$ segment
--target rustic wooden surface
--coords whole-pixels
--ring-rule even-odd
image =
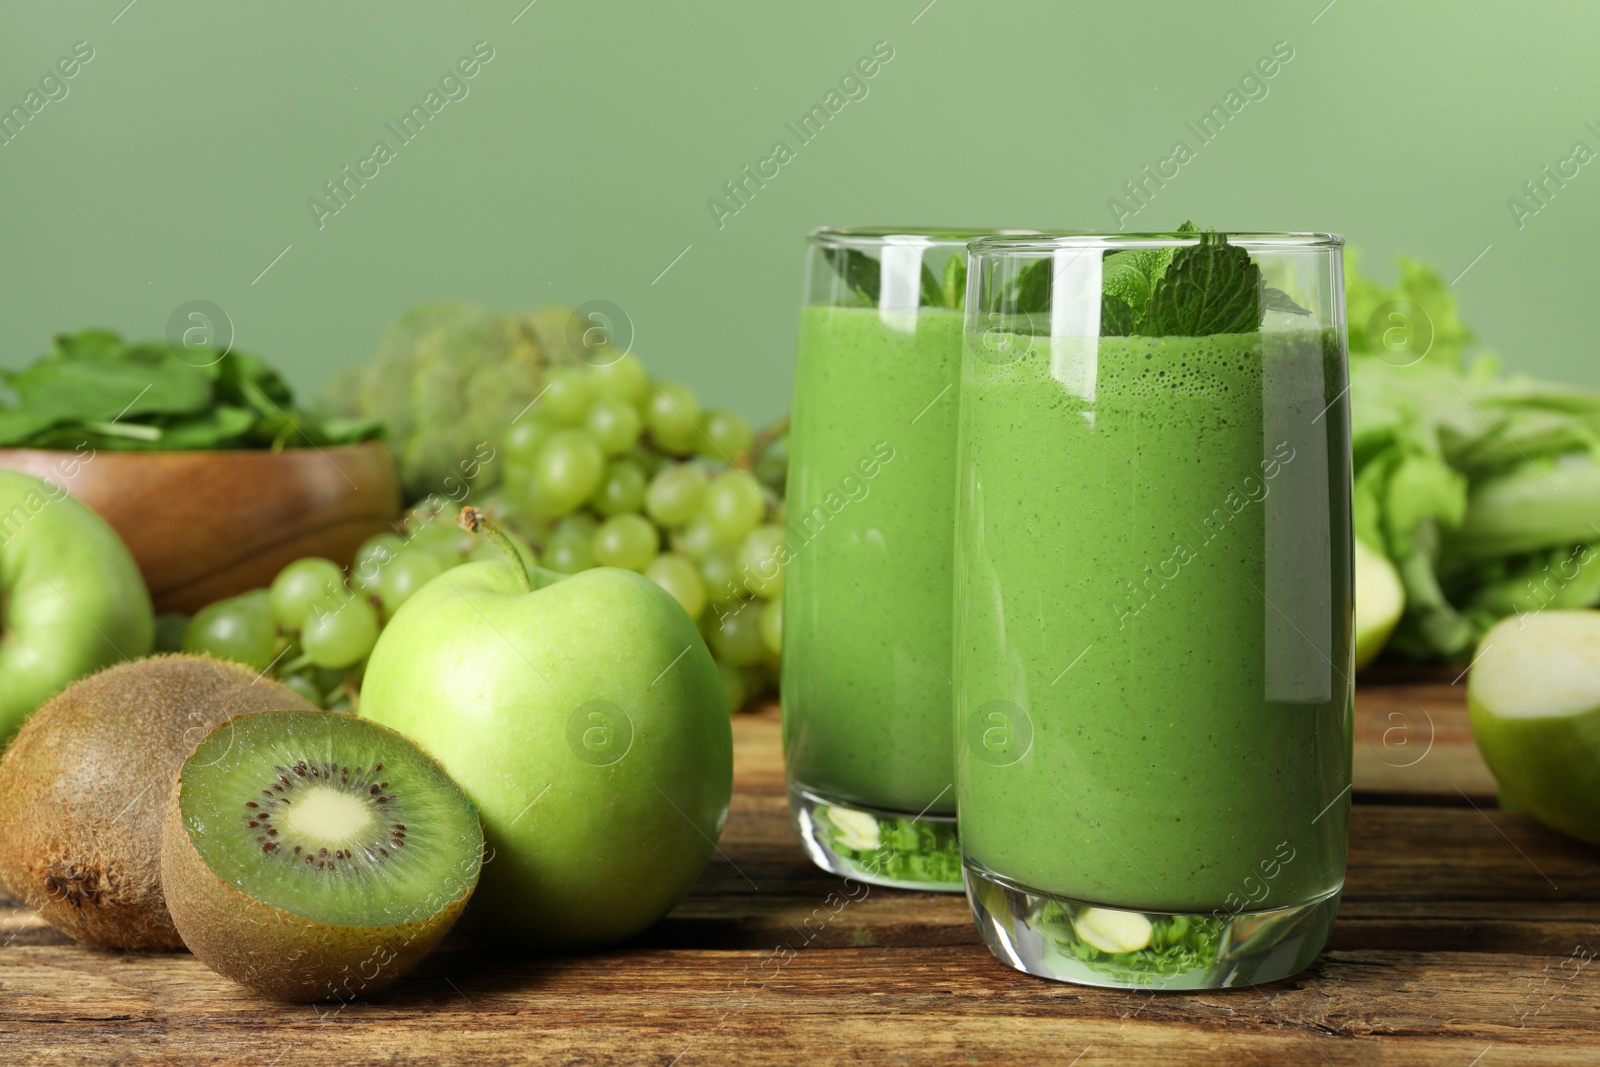
[[[1527,816],[1494,809],[1492,781],[1472,747],[1459,685],[1369,687],[1358,697],[1355,800],[1347,890],[1329,948],[1307,973],[1260,989],[1160,994],[1093,990],[1034,979],[1001,966],[977,941],[962,897],[874,889],[823,924],[804,925],[840,882],[808,865],[788,826],[775,709],[768,708],[736,719],[736,794],[721,848],[694,892],[668,919],[632,946],[578,958],[528,958],[454,938],[396,989],[370,1002],[328,1009],[260,1001],[185,955],[110,955],[79,949],[22,911],[0,909],[0,1064],[483,1064],[798,1064],[865,1063],[1436,1064],[1451,1067],[1600,1063],[1600,918],[1600,851],[1548,832]]]
[[[84,457],[72,452],[29,449],[0,449],[0,466],[54,480],[115,528],[141,569],[158,611],[191,612],[225,597],[267,586],[285,564],[307,556],[322,556],[344,564],[366,538],[389,529],[401,506],[398,481],[392,460],[382,444],[371,442],[358,445],[264,450],[163,452],[97,452]]]

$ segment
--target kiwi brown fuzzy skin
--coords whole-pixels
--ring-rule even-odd
[[[160,840],[168,796],[183,760],[213,727],[237,714],[276,709],[317,710],[294,692],[240,665],[199,656],[167,655],[114,666],[73,684],[32,714],[0,759],[0,877],[14,894],[58,930],[92,947],[143,950],[177,950],[185,946],[167,910],[160,878]]]
[[[385,926],[350,926],[317,921],[258,900],[218,877],[195,848],[181,810],[184,783],[180,774],[172,784],[161,848],[161,874],[172,919],[190,951],[213,970],[263,996],[287,1002],[347,1001],[387,988],[420,962],[455,924],[477,884],[477,866],[470,882],[440,893],[437,912],[424,918]]]

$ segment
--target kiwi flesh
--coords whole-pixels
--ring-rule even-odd
[[[162,877],[172,918],[190,950],[212,969],[265,996],[285,1001],[347,1000],[388,986],[416,964],[452,926],[476,886],[483,856],[483,834],[476,809],[441,766],[402,734],[369,720],[324,712],[281,711],[242,716],[213,729],[184,764],[173,787],[162,846]]]
[[[184,757],[215,725],[238,714],[274,708],[311,710],[313,706],[286,688],[241,665],[200,656],[165,655],[117,665],[72,684],[32,714],[0,758],[0,876],[10,891],[58,930],[85,944],[101,948],[175,950],[184,947],[165,906],[160,879],[160,839],[168,794]]]

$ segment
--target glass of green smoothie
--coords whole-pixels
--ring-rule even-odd
[[[951,610],[955,491],[956,381],[961,353],[967,241],[995,231],[822,229],[809,237],[793,406],[786,508],[789,553],[783,596],[782,714],[789,797],[797,831],[812,859],[824,869],[881,885],[953,891],[963,888],[956,838],[951,672]]]
[[[1050,978],[1108,987],[1215,988],[1272,981],[1302,971],[1321,951],[1337,910],[1344,874],[1351,780],[1353,535],[1341,238],[1327,234],[1202,233],[1187,225],[1176,233],[974,240],[960,386],[953,677],[963,874],[979,930],[994,953],[1013,967]]]

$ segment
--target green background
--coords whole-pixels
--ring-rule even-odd
[[[178,305],[203,298],[227,310],[241,347],[268,355],[305,391],[371,354],[386,323],[414,302],[456,297],[504,309],[605,298],[629,312],[639,352],[657,375],[683,378],[706,399],[766,420],[788,404],[803,233],[818,225],[940,224],[966,226],[1112,228],[1107,200],[1184,138],[1197,153],[1130,226],[1164,230],[1187,218],[1223,229],[1324,229],[1345,233],[1377,274],[1390,278],[1396,250],[1430,259],[1455,283],[1468,322],[1518,370],[1600,386],[1593,350],[1592,239],[1600,217],[1600,162],[1585,167],[1519,230],[1505,202],[1581,138],[1600,151],[1600,67],[1592,58],[1600,17],[1596,4],[1453,0],[1180,3],[909,0],[752,5],[695,0],[443,4],[109,1],[10,7],[0,23],[0,105],[9,110],[80,39],[97,54],[0,154],[0,244],[5,264],[0,361],[17,366],[42,352],[54,332],[97,324],[157,337]],[[385,130],[480,40],[494,60],[320,230],[306,203],[343,167],[366,157]],[[787,129],[880,40],[895,53],[868,86],[803,147]],[[1281,40],[1295,56],[1206,146],[1186,130]],[[796,156],[720,229],[706,201],[783,138]]]

